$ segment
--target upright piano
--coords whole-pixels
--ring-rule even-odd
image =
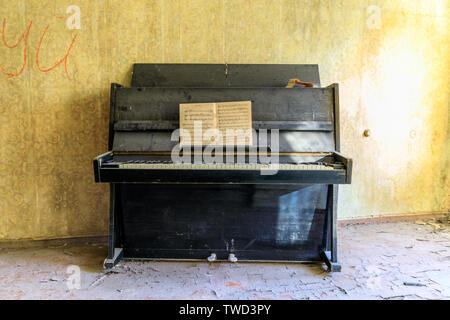
[[[352,160],[340,154],[338,84],[320,88],[318,65],[196,64],[134,64],[131,88],[112,83],[110,100],[109,151],[93,160],[95,181],[110,184],[110,211],[109,252],[104,264],[108,269],[124,259],[232,261],[325,262],[329,271],[340,271],[341,267],[338,258],[336,213],[337,209],[338,185],[351,183]],[[270,143],[264,152],[276,154],[280,162],[276,174],[262,175],[260,169],[267,165],[254,156],[250,162],[251,149],[244,150],[247,164],[228,163],[220,164],[197,161],[177,163],[172,160],[171,151],[180,142],[171,140],[171,133],[179,127],[179,103],[252,101],[252,123],[256,133],[254,141],[258,142],[264,129],[270,142],[270,131],[278,128],[279,140],[278,150],[272,150]],[[315,86],[286,88],[288,81],[296,78],[311,83]]]

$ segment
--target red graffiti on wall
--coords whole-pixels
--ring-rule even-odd
[[[13,77],[21,75],[25,67],[27,60],[27,54],[28,38],[32,24],[32,21],[30,21],[28,28],[24,31],[22,35],[16,43],[16,44],[11,46],[7,44],[5,36],[6,17],[3,21],[2,34],[2,39],[3,45],[10,49],[17,47],[24,39],[24,62],[20,70],[16,73],[12,73],[5,71],[2,65],[0,63],[0,71],[4,74],[10,77]],[[46,33],[49,28],[49,25],[47,25],[41,37],[37,48],[36,55],[36,64],[39,71],[43,72],[47,72],[57,67],[64,61],[64,67],[67,78],[70,79],[67,69],[67,63],[70,52],[76,39],[78,34],[75,34],[66,52],[65,56],[61,59],[54,65],[48,68],[42,68],[39,64],[39,55],[44,37]]]
[[[49,25],[47,25],[41,37],[38,48],[37,47],[36,60],[36,64],[38,68],[41,72],[47,72],[53,69],[63,62],[64,61],[65,72],[69,80],[70,80],[70,78],[67,71],[67,60],[71,49],[76,39],[77,35],[76,33],[70,44],[65,56],[58,62],[52,67],[51,67],[47,69],[42,69],[39,65],[39,54],[41,45],[45,34],[49,27]]]
[[[10,73],[6,72],[1,64],[0,65],[1,72],[6,75],[11,77],[18,76],[22,73],[25,67],[27,59],[27,48],[28,38],[30,30],[32,24],[31,20],[30,23],[28,27],[24,32],[20,38],[15,45],[11,46],[8,45],[5,38],[5,28],[6,20],[5,18],[3,22],[2,35],[2,39],[3,43],[7,48],[11,49],[17,47],[22,40],[25,39],[24,48],[24,62],[21,68],[18,73]]]

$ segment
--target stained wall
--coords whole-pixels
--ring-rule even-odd
[[[130,84],[132,62],[163,63],[319,63],[322,84],[340,83],[342,152],[354,159],[353,184],[340,187],[339,218],[350,218],[449,211],[450,205],[449,185],[450,145],[449,135],[450,1],[313,0],[206,0],[104,1],[74,0],[10,1],[0,0],[0,18],[4,31],[0,47],[0,205],[0,239],[52,238],[106,234],[108,217],[108,187],[93,182],[92,158],[107,150],[109,83]],[[68,29],[75,26],[74,11],[65,12],[71,4],[80,7],[80,29]],[[362,136],[365,129],[371,129],[370,137]]]

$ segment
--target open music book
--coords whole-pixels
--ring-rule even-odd
[[[191,145],[252,145],[252,124],[251,101],[238,101],[236,102],[198,103],[180,104],[180,129],[184,129],[188,135],[181,133],[180,138],[180,143],[182,146]]]

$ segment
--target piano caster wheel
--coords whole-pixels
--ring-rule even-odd
[[[238,261],[238,258],[234,255],[236,254],[230,253],[228,259],[229,261],[234,263]]]
[[[208,258],[207,256],[207,260],[208,262],[212,262],[216,261],[217,257],[215,253],[212,253]]]

